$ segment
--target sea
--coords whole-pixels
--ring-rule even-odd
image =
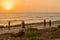
[[[55,21],[60,21],[60,13],[58,12],[14,12],[8,13],[10,12],[6,13],[0,13],[0,25],[4,25],[4,26],[8,25],[8,21],[11,21],[11,25],[14,25],[21,24],[22,20],[24,20],[26,24],[33,23],[43,22],[44,19],[46,19],[46,21],[50,21],[48,20]]]

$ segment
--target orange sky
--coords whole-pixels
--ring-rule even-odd
[[[14,11],[28,11],[26,12],[30,11],[34,12],[32,11],[37,11],[44,12],[42,11],[47,12],[60,12],[60,0],[0,0],[0,13],[1,11],[5,11],[7,10],[2,7],[5,7],[1,4],[5,2],[5,1],[10,2],[14,5],[11,5],[12,9],[9,10]]]

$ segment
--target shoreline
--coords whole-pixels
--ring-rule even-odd
[[[37,22],[35,23],[25,23],[25,25],[29,25],[38,24],[43,24],[44,22]],[[53,23],[60,23],[60,21],[51,21],[53,25]],[[17,25],[12,25],[10,26],[15,26],[20,25],[21,27],[21,24],[15,24]],[[0,25],[0,26],[4,26],[5,25]],[[47,24],[48,22],[49,21],[46,22]]]
[[[30,27],[31,26],[32,27],[38,25],[39,27],[44,26],[44,23],[42,22],[39,22],[35,23],[31,23],[25,24],[26,27]],[[60,21],[52,21],[52,28],[54,26],[55,27],[59,25],[60,25]],[[21,27],[21,24],[17,24],[15,25],[10,25],[10,27]],[[0,25],[0,28],[7,28],[8,26],[9,25],[3,26],[5,25]],[[48,22],[46,22],[46,26],[49,26]]]

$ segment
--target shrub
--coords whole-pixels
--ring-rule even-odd
[[[60,28],[60,25],[58,25],[57,28]]]
[[[37,31],[39,29],[35,28],[28,28],[27,31]]]
[[[15,33],[11,34],[11,37],[20,37],[24,35],[24,32],[22,31],[17,32],[19,33]]]
[[[26,37],[30,37],[37,36],[40,34],[38,31],[26,31],[25,34]]]

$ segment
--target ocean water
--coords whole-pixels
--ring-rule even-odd
[[[0,25],[5,25],[5,27],[8,23],[8,21],[11,21],[11,25],[21,24],[21,21],[24,20],[26,24],[27,23],[32,23],[43,22],[43,21],[45,18],[48,22],[50,20],[55,21],[59,21],[60,19],[60,13],[56,13],[52,12],[54,13],[50,12],[44,12],[46,13],[42,12],[14,12],[16,13],[12,12],[14,13],[0,13]]]

